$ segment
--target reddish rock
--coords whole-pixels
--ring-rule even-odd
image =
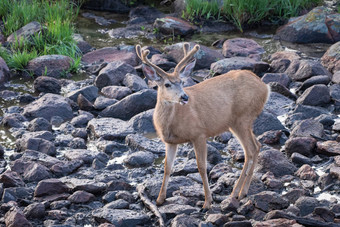
[[[295,221],[297,220],[292,220],[284,218],[277,218],[279,219],[275,219],[263,221],[258,221],[253,224],[253,227],[266,227],[272,226],[289,227],[302,227],[304,226],[299,224]]]
[[[339,167],[340,167],[340,155],[334,157],[335,164]]]
[[[330,47],[322,57],[321,60],[323,66],[327,68],[330,72],[335,73],[336,71],[340,71],[340,42],[337,42]]]
[[[68,200],[74,203],[86,203],[92,201],[95,197],[94,195],[85,191],[77,191],[72,194],[72,195],[68,197]]]
[[[240,203],[236,198],[229,196],[229,197],[221,202],[221,207],[222,211],[227,213],[228,212],[235,211],[239,208],[240,204]]]
[[[169,16],[162,18],[157,18],[154,23],[154,27],[159,30],[160,33],[167,35],[173,35],[177,36],[178,35],[182,36],[186,36],[194,33],[197,29],[197,27],[181,19]]]
[[[209,214],[205,220],[206,222],[211,223],[214,225],[218,226],[222,226],[229,221],[229,216],[225,214],[221,214],[222,213],[218,214]]]
[[[32,227],[32,226],[28,220],[27,220],[22,212],[19,208],[13,207],[5,214],[5,221],[6,227]]]
[[[83,54],[82,61],[87,64],[91,64],[103,60],[106,62],[121,61],[127,64],[129,64],[133,66],[137,66],[138,64],[138,59],[136,53],[125,50],[120,50],[116,48],[110,47],[106,47],[88,53],[84,55]]]
[[[233,38],[235,39],[230,39],[225,41],[223,44],[223,48],[222,52],[225,57],[232,57],[236,56],[245,57],[250,57],[254,56],[254,55],[258,57],[262,54],[266,52],[265,51],[262,46],[261,46],[255,41],[251,39],[243,38]]]
[[[299,153],[308,157],[312,155],[316,147],[316,142],[318,141],[312,137],[298,137],[294,138],[291,138],[286,141],[285,146],[285,152],[290,156],[294,153]]]
[[[89,111],[94,110],[94,107],[92,103],[81,94],[79,94],[77,99],[77,103],[79,107],[80,110]]]
[[[129,95],[132,93],[130,89],[126,87],[122,86],[107,86],[102,89],[101,92],[106,97],[115,99],[120,100]]]
[[[50,177],[51,175],[47,167],[44,166],[38,163],[31,163],[26,169],[23,176],[25,181],[32,182],[36,182]]]
[[[304,180],[316,180],[317,178],[316,172],[314,170],[310,165],[306,164],[305,164],[299,168],[295,174],[295,175]]]
[[[46,196],[48,195],[61,194],[69,191],[69,188],[64,183],[57,179],[47,179],[39,182],[35,189],[34,196],[37,197]]]
[[[340,167],[335,165],[331,165],[330,171],[330,175],[338,179],[339,181],[340,179]]]
[[[0,175],[0,183],[4,183],[3,184],[5,188],[12,187],[18,187],[23,186],[25,185],[18,173],[15,172],[10,170],[6,170],[3,174]]]
[[[39,218],[44,218],[45,216],[45,207],[43,203],[33,203],[29,205],[24,209],[24,213],[26,217],[30,219]]]
[[[338,84],[340,84],[340,65],[339,67],[339,71],[337,71],[333,74],[332,79],[331,79],[333,83]],[[340,64],[340,58],[339,60],[339,66]]]
[[[327,141],[323,142],[317,142],[317,150],[315,150],[319,153],[327,155],[332,156],[340,155],[340,143],[336,141]]]
[[[273,131],[268,131],[259,136],[258,139],[261,143],[270,144],[278,144],[282,135],[282,131],[280,130],[271,130]]]

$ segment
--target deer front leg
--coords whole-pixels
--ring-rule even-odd
[[[164,175],[162,185],[157,199],[156,202],[157,205],[160,205],[164,203],[166,196],[166,194],[168,183],[170,176],[172,167],[176,156],[177,148],[177,144],[171,144],[165,143],[166,147],[166,153],[164,167]]]
[[[212,198],[209,186],[207,174],[207,150],[206,139],[204,136],[203,138],[199,138],[197,139],[193,142],[196,158],[198,169],[202,179],[203,183],[204,190],[205,196],[205,202],[203,206],[203,209],[209,209],[211,208]]]

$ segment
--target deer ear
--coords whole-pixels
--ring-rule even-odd
[[[189,77],[192,72],[194,68],[196,63],[196,59],[195,59],[189,63],[180,74],[181,79],[182,78]]]
[[[160,81],[161,79],[162,78],[158,75],[157,74],[154,68],[145,64],[142,64],[142,69],[145,76],[146,76],[148,80],[155,81]]]

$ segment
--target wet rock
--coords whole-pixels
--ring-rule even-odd
[[[28,182],[37,182],[41,180],[46,179],[51,177],[51,175],[47,167],[44,166],[38,163],[31,163],[26,169],[23,175],[24,180]]]
[[[210,68],[214,73],[219,74],[223,74],[228,72],[232,70],[250,70],[256,73],[265,72],[269,68],[269,64],[264,62],[247,57],[232,57],[230,58],[226,58],[218,61],[211,64]]]
[[[51,168],[51,170],[55,175],[60,176],[64,176],[69,174],[73,172],[83,165],[83,160],[73,160],[71,161],[61,162],[54,164]]]
[[[9,72],[10,72],[8,67],[6,63],[3,59],[3,58],[0,57],[0,85],[1,85],[6,81],[8,80],[10,76]]]
[[[200,222],[200,219],[198,219],[192,216],[184,214],[179,214],[181,215],[178,215],[174,218],[172,220],[170,224],[170,227],[179,227],[177,226],[186,227],[198,227]]]
[[[148,87],[145,81],[140,77],[136,75],[129,73],[127,73],[124,78],[123,82],[122,82],[124,86],[129,87],[132,92],[136,92],[145,89],[149,88]]]
[[[340,42],[337,42],[330,47],[322,57],[321,59],[322,65],[328,69],[331,72],[335,74],[337,72],[335,71],[340,71],[340,56],[339,52],[340,48]]]
[[[176,35],[185,36],[190,35],[194,33],[197,29],[197,27],[181,19],[169,16],[164,17],[156,19],[153,25],[156,29],[158,29],[161,34],[168,35],[173,35],[178,36]]]
[[[37,118],[36,118],[31,121],[30,122],[28,126],[28,130],[32,132],[37,131],[52,131],[52,127],[49,121],[48,122],[45,118],[39,117]]]
[[[306,137],[315,136],[319,138],[323,138],[324,136],[324,128],[322,124],[317,121],[313,119],[308,119],[298,122],[296,125],[293,129],[290,136],[293,137]]]
[[[231,212],[235,212],[240,207],[240,203],[237,199],[230,196],[229,197],[221,202],[221,210],[226,213]]]
[[[0,175],[0,183],[2,183],[5,188],[12,187],[17,187],[24,186],[25,184],[19,175],[15,172],[10,170],[6,170],[5,172]]]
[[[71,65],[72,63],[73,65],[73,59],[67,56],[61,55],[45,55],[36,58],[29,61],[26,67],[27,70],[31,72],[36,76],[47,76],[57,78],[64,76],[66,71],[70,69]]]
[[[260,45],[253,40],[252,39],[242,38],[233,38],[235,39],[230,39],[226,40],[223,44],[223,49],[222,51],[223,55],[227,58],[239,56],[240,57],[259,57],[266,51]]]
[[[50,195],[61,194],[69,191],[69,188],[64,183],[57,179],[47,179],[39,182],[35,189],[34,196],[37,197],[45,196]]]
[[[297,104],[307,105],[316,106],[328,104],[330,101],[330,94],[327,86],[322,84],[318,85],[315,85],[305,90],[301,96],[297,99]]]
[[[134,132],[129,123],[127,122],[119,119],[113,118],[99,118],[97,119],[93,119],[89,122],[87,127],[95,137],[100,138],[102,138],[106,140],[112,140],[125,138],[128,135],[134,133]]]
[[[65,120],[71,119],[73,116],[72,109],[66,98],[62,96],[54,94],[46,94],[34,102],[33,102],[24,107],[24,110],[23,114],[26,118],[31,119],[39,117],[42,117],[49,121],[50,119],[51,121],[52,116],[58,116],[64,119]]]
[[[289,206],[289,202],[281,197],[278,193],[270,191],[264,191],[252,196],[251,195],[251,200],[254,201],[255,206],[263,211],[268,212],[272,210],[280,210],[288,207]]]
[[[257,173],[258,172],[268,172],[268,171],[272,172],[275,176],[276,177],[280,177],[286,175],[292,175],[297,169],[287,158],[284,154],[277,150],[272,149],[270,150],[266,150],[260,153],[259,156],[258,164],[256,168]]]
[[[138,114],[133,117],[129,120],[129,122],[134,130],[135,131],[138,133],[143,133],[141,134],[150,133],[154,133],[156,132],[153,124],[153,117],[154,109],[150,109],[150,110],[145,111]]]
[[[129,120],[129,119],[137,114],[150,109],[154,108],[157,100],[157,92],[153,90],[149,89],[148,90],[144,90],[140,91],[128,96],[120,101],[104,109],[100,114],[103,117],[109,117],[118,118],[124,120]]]
[[[203,45],[200,45],[199,51],[193,56],[197,59],[196,60],[195,70],[209,68],[212,63],[216,62],[216,60],[224,59],[223,55],[217,51]],[[170,57],[175,60],[176,63],[178,63],[182,60],[184,56],[183,47],[183,42],[168,46],[165,49],[165,53]],[[191,49],[197,44],[191,42],[190,45],[190,49]]]
[[[71,194],[68,198],[69,201],[73,203],[87,203],[95,199],[95,196],[92,194],[85,191],[78,191],[74,192],[72,195]]]
[[[178,215],[183,214],[190,214],[194,212],[198,212],[199,210],[199,208],[190,206],[190,205],[171,204],[170,204],[166,205],[164,205],[159,208],[159,210],[161,214],[165,214],[167,217],[168,218],[172,218]]]
[[[277,82],[286,87],[288,87],[291,82],[291,79],[287,74],[283,73],[265,73],[261,79],[263,82],[267,84],[271,82]]]
[[[45,217],[45,207],[43,203],[33,203],[29,205],[24,209],[24,211],[25,217],[29,219],[41,219]]]
[[[126,87],[120,86],[107,86],[103,88],[102,87],[101,93],[103,93],[103,95],[109,98],[120,100],[129,95],[132,93],[130,89]]]
[[[319,202],[316,198],[303,196],[303,197],[298,198],[294,205],[298,207],[300,210],[300,214],[301,216],[305,216],[313,212],[316,207],[319,206]]]
[[[61,88],[61,83],[59,80],[52,77],[48,77],[42,76],[35,79],[33,84],[34,88],[34,91],[39,93],[44,92],[42,93],[47,93],[60,94]]]
[[[331,156],[340,155],[340,143],[336,141],[326,141],[324,142],[317,142],[317,147],[316,151],[319,153]]]
[[[83,54],[82,61],[87,64],[92,64],[101,60],[105,60],[104,61],[109,63],[108,66],[111,63],[120,61],[120,63],[128,64],[132,66],[137,66],[138,62],[136,53],[127,51],[128,50],[120,50],[116,48],[110,47],[106,47],[88,53],[84,55]],[[129,72],[132,73],[134,72]]]
[[[80,94],[84,96],[85,98],[91,102],[93,102],[98,96],[98,88],[92,85],[90,85],[85,87],[84,87],[77,90],[71,92],[66,95],[66,97],[67,97],[72,100],[72,101],[77,102],[78,97]]]
[[[260,135],[267,131],[274,130],[285,130],[285,128],[277,118],[276,116],[269,112],[265,110],[264,110],[255,121],[254,123],[253,130],[255,134],[256,135]]]
[[[75,117],[70,121],[71,125],[72,125],[77,128],[82,128],[87,126],[88,122],[94,118],[95,117],[91,114],[81,114]],[[72,130],[73,132],[73,129]]]
[[[105,96],[98,96],[94,103],[94,108],[98,110],[102,110],[111,105],[112,105],[119,101],[118,100],[104,97]]]
[[[314,151],[315,151],[317,140],[312,137],[296,137],[294,138],[290,138],[286,141],[285,146],[285,152],[290,156],[294,153],[298,153],[308,157],[310,157],[312,156]]]
[[[107,190],[108,187],[107,187],[106,183],[101,182],[97,182],[96,180],[87,179],[67,178],[62,178],[62,180],[68,187],[72,189],[72,191],[85,191],[94,194],[99,194]]]
[[[129,203],[126,201],[122,199],[120,199],[110,202],[103,207],[105,209],[128,209],[129,207]]]
[[[22,115],[18,113],[12,113],[10,114],[6,114],[3,119],[2,118],[1,125],[2,125],[9,128],[23,128],[25,127],[24,122],[28,120]]]
[[[312,165],[312,160],[309,158],[299,153],[296,153],[296,152],[291,155],[292,162],[298,165],[298,166],[302,166],[304,164]]]
[[[71,149],[73,150],[68,150],[64,152],[64,156],[69,160],[81,160],[86,164],[90,164],[99,154],[99,152],[91,151],[84,149]]]
[[[40,138],[31,138],[27,139],[24,138],[20,139],[19,139],[16,141],[17,151],[33,150],[41,152],[46,154],[52,156],[56,155],[56,149],[53,142]]]
[[[299,168],[295,174],[297,176],[301,179],[306,180],[316,180],[318,176],[317,177],[316,173],[310,165],[306,164],[305,164]]]
[[[97,209],[92,212],[92,217],[93,215],[94,219],[100,223],[107,222],[112,224],[116,226],[134,226],[141,225],[145,224],[149,222],[149,217],[143,213],[125,209],[112,209],[101,208]]]
[[[13,43],[14,42],[17,40],[25,39],[30,38],[35,34],[44,30],[43,26],[38,22],[37,21],[33,21],[20,28],[20,29],[13,33],[7,38],[7,42]]]
[[[150,152],[144,151],[138,151],[140,152],[136,152],[129,155],[124,159],[124,163],[129,166],[134,167],[150,166],[154,162],[155,158],[154,154]]]
[[[340,31],[339,27],[340,17],[336,14],[329,14],[327,8],[323,6],[315,8],[308,13],[302,16],[295,18],[291,19],[289,23],[279,28],[276,35],[280,39],[291,42],[302,43],[332,43],[336,42],[340,40]]]
[[[327,75],[320,75],[318,76],[314,76],[304,81],[301,86],[298,90],[299,92],[302,91],[302,92],[306,90],[306,89],[315,85],[321,84],[328,85],[328,84],[331,80],[329,76]]]
[[[22,212],[19,208],[15,207],[13,207],[6,213],[4,217],[6,226],[9,227],[15,227],[19,226],[32,227],[32,226],[28,220],[27,220]]]

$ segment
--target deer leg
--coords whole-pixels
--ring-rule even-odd
[[[252,159],[251,165],[247,168],[246,177],[246,178],[242,186],[239,196],[240,199],[246,196],[248,192],[250,185],[253,173],[257,163],[258,159],[258,155],[260,151],[261,144],[257,141],[253,133],[251,131],[253,146],[253,150],[250,150]]]
[[[205,196],[205,202],[203,206],[203,209],[210,209],[212,201],[212,198],[211,193],[209,188],[207,172],[207,149],[206,140],[205,136],[203,139],[202,137],[197,139],[193,142],[196,158],[198,169],[202,179],[203,183],[204,190]]]
[[[166,197],[166,193],[169,179],[170,177],[171,171],[175,158],[177,150],[177,144],[171,144],[165,143],[166,147],[166,153],[164,167],[164,173],[162,185],[157,199],[156,202],[157,205],[160,205],[164,203]]]

